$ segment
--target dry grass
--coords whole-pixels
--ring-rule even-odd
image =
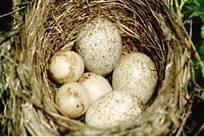
[[[94,1],[80,0],[61,0],[57,1],[47,0],[34,0],[25,15],[23,28],[18,36],[14,36],[8,41],[1,44],[0,51],[0,56],[1,60],[0,69],[1,80],[0,87],[0,97],[5,97],[1,100],[4,102],[4,109],[0,114],[1,124],[2,128],[0,133],[4,135],[185,135],[184,127],[186,119],[190,113],[191,103],[191,98],[187,91],[187,86],[191,73],[191,66],[190,62],[191,54],[191,44],[186,40],[188,38],[181,26],[177,24],[175,18],[165,2],[158,0],[111,0],[107,1],[101,0]],[[97,16],[99,16],[107,18],[117,25],[120,31],[123,42],[123,54],[138,51],[145,53],[153,59],[156,65],[159,76],[158,86],[154,96],[147,106],[143,114],[135,120],[107,130],[97,130],[86,125],[83,121],[83,117],[76,119],[70,119],[58,111],[53,101],[53,97],[58,85],[51,80],[47,74],[47,67],[50,58],[56,51],[66,48],[74,50],[74,46],[76,39],[76,35],[80,28]]]

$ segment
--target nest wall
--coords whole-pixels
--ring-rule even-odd
[[[184,124],[190,112],[190,106],[188,100],[190,97],[187,92],[187,86],[190,75],[191,66],[189,60],[191,52],[189,46],[186,42],[187,37],[184,30],[177,22],[170,9],[164,1],[156,0],[111,0],[107,1],[101,0],[93,0],[89,1],[85,0],[33,0],[25,15],[23,27],[18,35],[1,44],[1,60],[0,73],[2,77],[1,90],[2,101],[4,105],[4,110],[1,116],[2,134],[11,135],[184,135]],[[119,28],[123,43],[123,54],[139,51],[145,53],[155,62],[159,77],[157,88],[153,97],[146,107],[145,111],[135,120],[107,130],[101,130],[95,129],[84,124],[84,116],[77,119],[70,119],[58,110],[54,103],[54,96],[57,89],[60,85],[51,80],[47,72],[49,61],[53,54],[62,49],[67,49],[74,50],[77,32],[86,24],[94,18],[99,16],[107,18],[115,24]]]

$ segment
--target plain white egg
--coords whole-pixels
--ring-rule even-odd
[[[84,71],[84,64],[83,60],[76,52],[68,50],[61,50],[54,54],[55,55],[51,58],[49,66],[49,73],[52,78],[53,79],[58,83],[63,84],[69,82],[77,81],[82,75]]]
[[[157,83],[158,78],[157,71],[156,67],[154,63],[147,55],[142,53],[137,52],[135,53],[130,53],[124,56],[119,62],[116,66],[113,72],[112,79],[112,85],[114,90],[119,89],[126,91],[137,97],[145,104],[148,102],[155,90]]]
[[[76,51],[80,54],[83,59],[85,63],[85,65],[88,71],[96,73],[104,76],[104,75],[108,74],[113,70],[121,55],[122,42],[120,34],[118,28],[110,21],[108,19],[97,17],[81,29],[77,36],[76,47]]]
[[[99,99],[92,103],[86,113],[85,117],[85,121],[87,125],[94,127],[98,129],[106,129],[112,127],[120,125],[118,124],[122,124],[125,122],[130,122],[135,119],[142,113],[143,109],[143,107],[138,99],[135,97],[126,92],[116,91],[112,91],[99,98]]]
[[[80,83],[85,87],[87,88],[87,90],[89,93],[91,101],[91,103],[96,100],[100,97],[108,92],[112,91],[112,88],[108,81],[102,76],[91,72],[86,72],[88,73],[84,73],[80,79],[79,82]]]
[[[85,87],[82,85],[76,82],[71,82],[63,85],[57,90],[55,97],[55,101],[56,105],[60,108],[61,111],[69,117],[71,118],[75,118],[79,117],[84,114],[87,110],[90,104],[90,98],[88,93]]]

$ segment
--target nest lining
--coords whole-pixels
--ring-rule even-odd
[[[5,125],[2,131],[12,135],[106,135],[179,135],[184,133],[183,130],[185,119],[188,115],[189,109],[185,107],[188,95],[186,86],[190,75],[190,63],[187,61],[190,56],[189,51],[183,43],[181,42],[168,17],[172,15],[167,6],[163,1],[153,0],[149,1],[131,0],[92,1],[80,0],[64,1],[40,0],[32,2],[33,6],[27,12],[25,16],[25,23],[20,35],[12,39],[13,46],[5,50],[2,58],[8,57],[10,61],[6,61],[0,72],[6,77],[2,81],[7,84],[2,88],[9,91],[9,97],[6,101],[6,106],[4,114],[8,116],[2,118]],[[139,51],[148,55],[155,62],[159,76],[158,87],[156,93],[144,112],[139,118],[132,122],[124,123],[118,127],[112,128],[108,130],[99,130],[89,127],[83,123],[83,117],[77,119],[70,119],[63,115],[56,107],[53,101],[54,93],[59,85],[52,81],[47,73],[47,68],[50,57],[57,51],[66,48],[74,51],[74,44],[76,40],[76,35],[80,28],[94,18],[99,16],[106,18],[116,24],[120,31],[123,43],[123,54]],[[15,130],[9,123],[16,126]],[[9,44],[5,43],[5,47]]]

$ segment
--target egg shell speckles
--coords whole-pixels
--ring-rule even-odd
[[[87,88],[87,90],[89,93],[91,101],[91,103],[97,99],[101,96],[113,90],[112,89],[112,88],[108,81],[102,76],[91,72],[86,72],[88,73],[84,73],[80,79],[79,82],[80,83],[85,87]]]
[[[90,98],[88,93],[85,87],[80,84],[76,82],[71,82],[66,84],[65,84],[60,87],[57,91],[56,93],[55,100],[56,105],[60,108],[61,111],[65,113],[68,117],[72,118],[76,118],[84,114],[87,110],[90,104]]]
[[[82,75],[84,71],[84,63],[82,58],[76,53],[72,51],[66,50],[61,50],[54,54],[55,55],[51,58],[49,66],[49,73],[52,78],[53,79],[58,83],[63,84],[69,82],[77,81]]]
[[[96,73],[104,76],[105,75],[109,73],[113,70],[121,55],[122,41],[119,32],[118,28],[110,21],[108,19],[102,18],[97,17],[89,23],[83,28],[81,30],[78,34],[77,37],[76,46],[76,50],[82,57],[85,63],[85,65],[88,71]]]
[[[154,91],[157,84],[158,77],[156,68],[154,62],[146,55],[142,53],[136,52],[138,53],[131,53],[124,56],[118,63],[113,72],[112,79],[112,85],[114,90],[119,89],[126,91],[139,98],[143,103],[144,104],[146,104],[151,97]]]
[[[109,128],[114,126],[118,126],[118,125],[128,121],[131,122],[131,120],[135,119],[136,117],[142,113],[143,107],[140,102],[136,97],[132,96],[128,93],[126,92],[112,91],[99,98],[99,99],[92,103],[86,113],[85,117],[85,121],[87,125],[100,129],[104,129]]]

